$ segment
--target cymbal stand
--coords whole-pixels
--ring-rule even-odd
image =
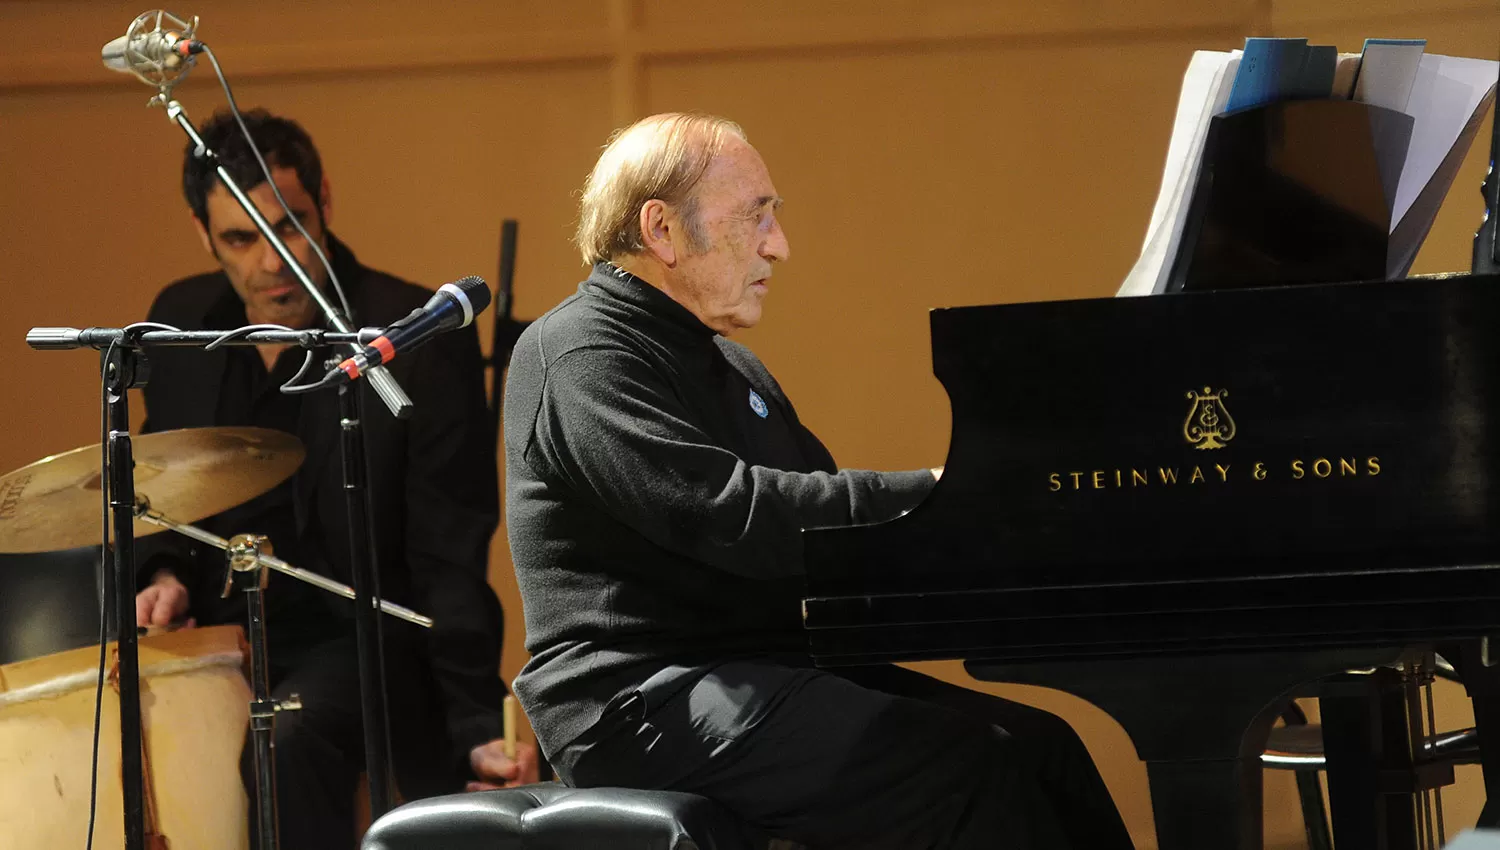
[[[230,539],[226,548],[226,575],[222,596],[226,598],[236,589],[245,593],[248,639],[250,644],[252,697],[249,713],[253,750],[255,781],[257,850],[276,850],[279,844],[273,744],[275,715],[279,707],[270,695],[265,623],[264,594],[269,575],[261,553],[271,554],[270,540],[264,536],[243,534]]]

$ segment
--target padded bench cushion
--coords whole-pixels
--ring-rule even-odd
[[[690,794],[614,788],[572,789],[553,781],[511,789],[444,796],[409,803],[391,811],[371,826],[363,841],[363,850],[652,850],[768,850],[769,840],[710,800]]]

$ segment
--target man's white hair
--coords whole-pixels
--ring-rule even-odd
[[[707,241],[698,215],[694,189],[729,136],[745,140],[744,132],[734,121],[697,113],[663,113],[646,118],[612,135],[584,186],[580,206],[580,218],[575,240],[586,264],[605,262],[646,250],[639,219],[641,207],[654,198],[677,208],[685,227],[689,250],[705,250]]]

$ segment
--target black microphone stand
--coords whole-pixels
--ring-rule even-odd
[[[372,820],[392,809],[393,798],[389,758],[389,728],[386,708],[382,628],[375,607],[379,594],[373,542],[371,538],[366,483],[367,478],[358,389],[341,388],[340,419],[343,479],[350,530],[352,583],[356,594],[356,642],[359,667],[369,803]],[[215,173],[317,304],[331,327],[340,332],[351,333],[351,326],[307,274],[293,254],[221,163]],[[369,370],[368,380],[397,418],[408,418],[413,406],[384,367]],[[170,120],[177,124],[195,145],[194,156],[210,161],[217,160],[214,152],[206,145],[179,102],[159,94]]]
[[[392,778],[389,768],[389,734],[384,671],[383,630],[375,607],[380,597],[377,563],[368,520],[369,514],[366,457],[361,420],[362,406],[358,384],[344,383],[339,388],[342,471],[348,518],[352,583],[355,593],[356,652],[358,660],[370,814],[373,823],[392,808]]]
[[[530,323],[512,318],[514,270],[517,246],[518,221],[506,218],[502,223],[499,259],[499,274],[495,302],[491,351],[488,361],[491,371],[490,412],[494,443],[499,443],[504,393],[504,377],[515,345],[520,335]]]
[[[145,850],[143,763],[137,630],[133,589],[136,585],[133,520],[144,511],[135,491],[127,390],[146,385],[148,370],[144,346],[204,347],[212,345],[294,344],[310,350],[332,344],[362,344],[380,335],[380,330],[340,333],[317,330],[257,330],[228,337],[225,332],[102,328],[80,329],[52,327],[30,329],[26,343],[35,350],[61,350],[88,347],[100,349],[108,410],[108,489],[113,539],[113,581],[106,584],[106,606],[112,592],[117,621],[122,785],[126,850]],[[354,567],[357,642],[365,727],[365,741],[371,810],[383,814],[390,806],[388,753],[383,666],[380,638],[378,579],[370,579],[358,565],[374,563],[368,524],[363,444],[357,387],[346,384],[340,388],[344,475]],[[271,553],[244,536],[229,542],[230,581],[247,593],[254,694],[251,723],[256,770],[257,821],[262,849],[275,847],[274,769],[271,762],[275,704],[270,698],[265,656],[263,608],[259,592],[265,568],[259,557]],[[189,534],[176,523],[157,523]]]
[[[128,390],[145,385],[148,369],[147,361],[128,336],[118,344],[111,344],[101,356],[101,373],[107,400],[108,489],[113,541],[114,587],[106,586],[106,592],[113,591],[117,624],[117,649],[122,801],[125,821],[125,850],[145,850],[144,819],[143,746],[139,684],[139,662],[134,593],[137,582],[133,530],[135,499],[132,446],[129,430]]]
[[[122,332],[118,344],[107,348],[102,369],[108,403],[108,451],[110,499],[114,530],[114,592],[117,617],[120,691],[122,796],[125,824],[125,850],[145,850],[138,649],[132,588],[136,587],[132,518],[136,506],[126,391],[144,385],[147,365],[131,333]],[[351,541],[351,571],[356,597],[356,643],[359,662],[369,804],[372,818],[378,818],[392,808],[388,715],[385,702],[383,644],[379,619],[375,614],[379,596],[370,531],[366,467],[357,389],[341,389],[340,422],[344,480]],[[218,177],[321,310],[330,327],[346,336],[354,336],[350,322],[334,307],[222,163],[215,168]],[[397,418],[408,418],[413,405],[384,366],[369,370],[369,382]],[[170,99],[168,86],[153,99],[195,144],[194,156],[213,162],[217,159],[176,100]]]

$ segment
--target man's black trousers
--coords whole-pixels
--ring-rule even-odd
[[[553,758],[560,775],[574,787],[620,786],[690,792],[714,799],[770,834],[820,850],[843,848],[1005,848],[1047,850],[1112,850],[1132,847],[1130,837],[1086,748],[1065,721],[1046,712],[959,687],[895,666],[818,670],[758,661],[726,662],[695,681],[658,696],[647,686],[610,705],[600,723]]]

